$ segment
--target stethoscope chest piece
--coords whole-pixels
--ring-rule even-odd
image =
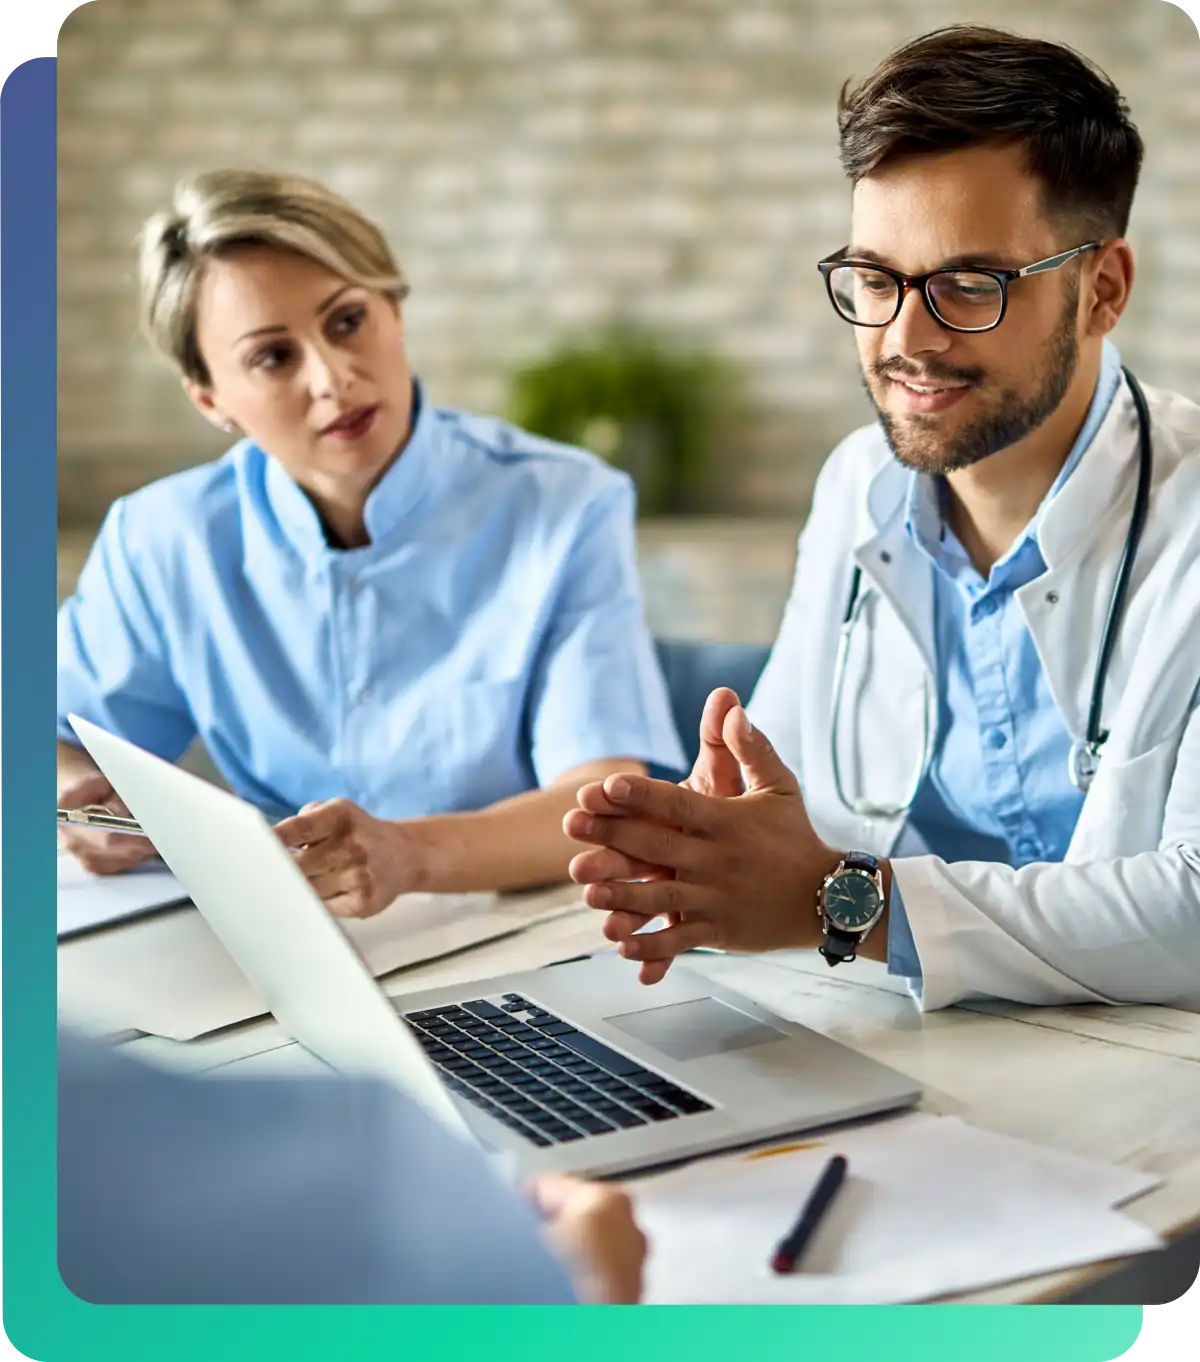
[[[1068,770],[1072,785],[1081,792],[1086,794],[1090,788],[1099,768],[1101,743],[1095,743],[1084,740],[1078,740],[1072,744],[1068,759]]]

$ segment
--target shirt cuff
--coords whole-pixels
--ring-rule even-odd
[[[889,902],[888,947],[887,967],[889,974],[902,976],[912,981],[919,981],[922,976],[921,964],[912,933],[898,880],[893,873]]]

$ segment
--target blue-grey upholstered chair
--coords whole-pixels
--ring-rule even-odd
[[[699,753],[699,726],[705,702],[712,690],[724,686],[735,690],[744,705],[748,701],[770,653],[770,645],[701,642],[656,638],[655,646],[666,682],[673,716],[690,768]],[[687,774],[652,765],[649,773],[657,778],[678,780]]]

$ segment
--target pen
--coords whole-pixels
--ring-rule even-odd
[[[799,1261],[825,1213],[828,1209],[844,1179],[848,1166],[845,1157],[838,1155],[830,1160],[791,1230],[778,1244],[770,1262],[774,1273],[785,1275],[795,1272]]]
[[[134,819],[117,815],[102,806],[87,806],[83,808],[66,809],[59,807],[57,811],[57,821],[59,825],[66,825],[134,835],[145,835],[139,823]]]

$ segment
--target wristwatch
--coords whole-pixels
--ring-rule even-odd
[[[819,950],[830,966],[855,959],[858,949],[882,916],[884,908],[883,878],[877,858],[864,851],[846,852],[840,863],[823,881],[818,893],[817,912],[821,919],[826,940]]]

